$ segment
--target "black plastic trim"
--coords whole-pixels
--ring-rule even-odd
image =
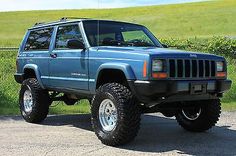
[[[219,98],[217,95],[220,93],[222,93],[227,90],[230,89],[231,85],[231,80],[215,80],[214,83],[214,88],[212,89],[207,88],[207,86],[210,81],[204,80],[206,81],[190,81],[170,80],[148,81],[137,81],[131,80],[129,81],[128,81],[130,89],[131,89],[133,94],[136,96],[139,101],[140,102],[145,104],[146,105],[152,105],[156,103],[166,102],[185,101],[199,100],[214,99]],[[191,91],[191,86],[193,83],[202,84],[204,87],[206,84],[206,88],[203,87],[204,91],[199,93],[200,94],[192,94]],[[184,83],[185,87],[180,85]],[[187,90],[186,88],[187,85]]]
[[[24,79],[24,74],[21,74],[18,73],[14,74],[15,81],[18,83],[22,83]]]

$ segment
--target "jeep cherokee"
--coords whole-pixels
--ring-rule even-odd
[[[225,91],[229,89],[231,85],[231,81],[227,79],[227,66],[226,61],[223,57],[205,53],[189,52],[172,49],[168,49],[165,45],[161,44],[157,38],[145,27],[141,25],[123,22],[103,20],[87,19],[74,19],[62,18],[61,20],[49,23],[38,23],[28,30],[21,44],[17,58],[17,71],[14,76],[16,81],[21,84],[21,89],[19,95],[19,103],[21,114],[26,121],[32,123],[37,123],[43,121],[46,117],[49,111],[49,107],[53,101],[63,101],[68,105],[72,105],[82,99],[88,99],[91,104],[91,120],[93,128],[98,138],[106,145],[115,146],[127,143],[134,139],[138,132],[140,125],[141,113],[160,112],[165,116],[170,117],[175,116],[180,126],[189,131],[196,132],[206,131],[216,124],[219,118],[221,110],[220,98]]]

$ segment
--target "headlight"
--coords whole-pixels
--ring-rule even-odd
[[[152,65],[152,71],[155,72],[162,72],[164,69],[164,64],[163,60],[153,60]]]
[[[224,71],[224,62],[220,61],[221,62],[216,62],[217,70],[217,72],[221,72]]]

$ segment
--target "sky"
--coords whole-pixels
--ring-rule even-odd
[[[190,2],[203,1],[201,0],[0,0],[0,11],[13,11],[34,10],[48,10],[69,9],[83,9],[104,8],[115,8],[132,7],[137,6],[156,5],[169,4]]]

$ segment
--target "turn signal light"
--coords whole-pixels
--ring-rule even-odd
[[[167,78],[167,73],[152,73],[152,77],[155,78],[162,79]]]
[[[216,76],[219,77],[226,77],[226,72],[217,72]]]
[[[147,77],[147,61],[144,61],[143,70],[143,77]]]

